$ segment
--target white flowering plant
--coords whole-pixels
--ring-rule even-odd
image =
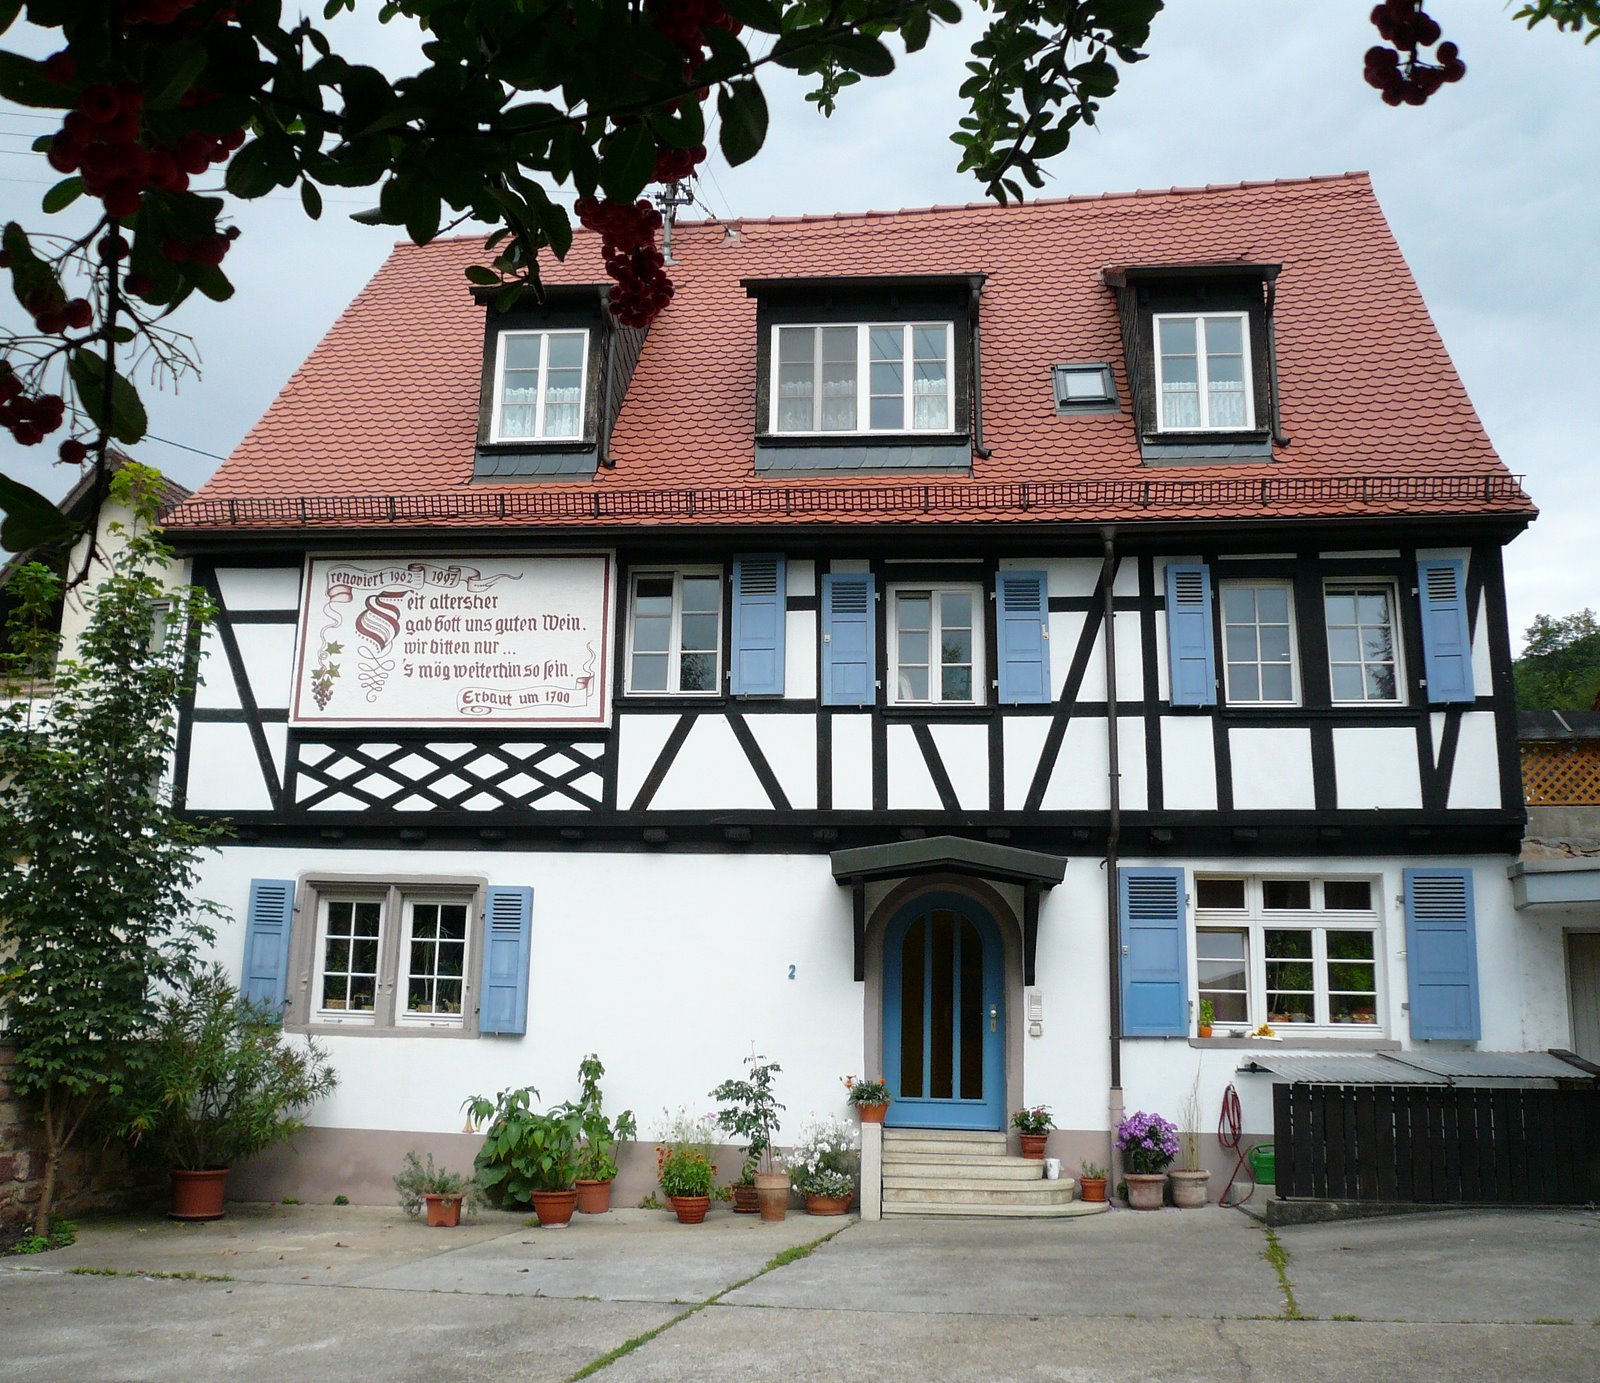
[[[855,1124],[835,1117],[809,1120],[801,1129],[798,1142],[784,1160],[794,1186],[801,1194],[836,1197],[853,1194],[860,1166],[859,1135]]]

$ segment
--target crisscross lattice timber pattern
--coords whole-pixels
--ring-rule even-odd
[[[1531,806],[1600,805],[1600,740],[1571,742],[1529,742],[1522,745],[1522,772],[1526,804]]]

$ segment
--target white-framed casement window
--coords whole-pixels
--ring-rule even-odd
[[[837,325],[786,325],[773,327],[770,424],[772,433],[792,434],[950,432],[954,427],[953,357],[954,329],[951,322],[904,322]]]
[[[1226,697],[1229,704],[1298,705],[1299,693],[1292,587],[1288,581],[1224,580],[1220,585],[1224,648],[1224,673]]]
[[[1254,406],[1247,312],[1198,314],[1154,314],[1158,431],[1247,431],[1254,427]]]
[[[1382,931],[1378,909],[1378,881],[1368,878],[1195,877],[1196,930],[1196,999],[1210,999],[1218,1027],[1255,1028],[1265,1021],[1289,1039],[1299,1027],[1327,1027],[1346,1034],[1352,1026],[1371,1032],[1381,1030],[1379,960]]]
[[[889,672],[890,704],[974,705],[986,702],[983,659],[982,590],[979,585],[959,584],[890,586],[887,637],[891,652]]]
[[[556,331],[505,331],[498,334],[490,442],[574,440],[582,438],[589,334],[586,329]]]
[[[701,567],[633,572],[631,580],[628,622],[627,694],[706,695],[718,693],[722,645],[723,576],[720,567]]]
[[[1396,704],[1403,702],[1404,676],[1397,619],[1398,605],[1396,586],[1389,581],[1329,581],[1324,588],[1324,609],[1329,653],[1331,696],[1334,703],[1363,703]]]
[[[480,961],[482,899],[480,888],[472,882],[399,884],[330,882],[310,885],[316,928],[298,945],[299,969],[307,978],[309,993],[291,996],[292,1019],[301,1025],[380,1030],[415,1028],[467,1031],[474,998],[473,969]]]

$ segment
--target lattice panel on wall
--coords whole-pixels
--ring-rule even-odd
[[[1522,744],[1522,771],[1526,804],[1531,806],[1600,805],[1600,741],[1530,742]]]
[[[296,748],[296,806],[302,810],[491,811],[498,809],[593,810],[601,807],[604,744],[523,742],[443,743],[421,741],[364,743],[302,741]]]

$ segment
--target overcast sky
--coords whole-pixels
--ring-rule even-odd
[[[1507,553],[1512,630],[1518,636],[1535,615],[1600,606],[1600,469],[1592,452],[1600,395],[1600,187],[1594,145],[1600,130],[1600,46],[1511,24],[1511,9],[1483,0],[1436,0],[1431,9],[1470,67],[1467,77],[1420,109],[1386,107],[1361,79],[1361,55],[1375,40],[1365,0],[1325,0],[1291,7],[1280,0],[1177,0],[1155,23],[1149,60],[1125,71],[1122,90],[1104,106],[1098,131],[1088,131],[1050,165],[1049,196],[1366,170],[1490,435],[1512,471],[1521,474],[1544,515]],[[186,379],[177,395],[146,392],[154,437],[137,454],[193,488],[217,463],[167,442],[225,456],[387,254],[395,232],[344,220],[374,198],[334,189],[321,223],[306,222],[292,192],[239,208],[242,234],[226,264],[239,292],[226,306],[194,301],[178,315],[203,357],[203,377]],[[801,99],[806,85],[774,73],[766,83],[773,129],[756,163],[732,171],[714,157],[699,192],[721,218],[911,207],[980,199],[981,188],[955,170],[959,88],[973,28],[945,32],[893,76],[847,90],[839,114],[825,122]],[[33,114],[0,108],[0,199],[6,218],[38,225],[37,198],[54,178],[27,143],[50,126]],[[401,26],[342,20],[345,51],[397,73],[404,68],[411,41]],[[24,449],[0,441],[0,468],[60,495],[77,474],[49,464],[54,446]]]

